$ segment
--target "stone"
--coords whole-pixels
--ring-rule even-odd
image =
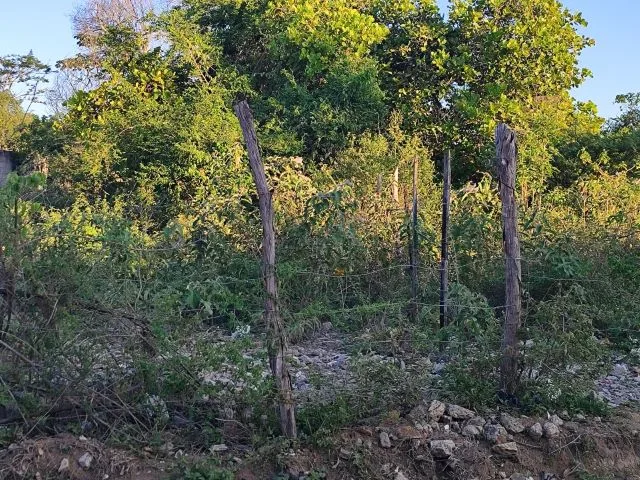
[[[420,439],[425,437],[425,431],[408,425],[403,425],[395,428],[395,433],[396,437],[400,440],[405,440]]]
[[[602,418],[599,416],[597,416],[593,418],[594,422],[602,422]]]
[[[402,472],[398,471],[396,474],[395,479],[393,480],[408,480],[408,479]]]
[[[383,448],[391,448],[391,441],[388,433],[384,431],[383,431],[379,433],[379,438],[380,446]]]
[[[534,479],[530,476],[520,473],[513,473],[509,478],[509,480],[532,480]]]
[[[586,421],[586,417],[582,414],[578,414],[575,416],[575,420],[578,422],[584,422]]]
[[[502,443],[506,440],[508,433],[505,428],[501,425],[497,424],[486,424],[483,429],[483,433],[486,440],[492,443]]]
[[[571,418],[567,410],[563,410],[559,415],[559,416],[562,420],[566,420],[567,422]]]
[[[438,422],[445,412],[446,406],[444,403],[437,400],[433,400],[430,405],[428,409],[428,418],[430,421],[434,421]]]
[[[543,435],[543,429],[541,424],[539,423],[535,423],[528,428],[528,434],[531,438],[535,440],[539,440]]]
[[[472,418],[476,416],[474,412],[470,410],[460,406],[452,404],[448,404],[446,410],[447,414],[455,420],[467,420]]]
[[[420,422],[418,421],[414,423],[416,429],[421,432],[423,437],[430,437],[433,431],[433,428],[431,424],[424,422]]]
[[[348,460],[352,458],[353,454],[354,453],[350,450],[345,448],[341,448],[339,452],[339,457],[344,460]]]
[[[58,469],[58,473],[62,473],[68,471],[70,466],[69,459],[67,458],[63,458]]]
[[[497,454],[502,456],[511,457],[516,457],[518,452],[517,444],[514,442],[506,442],[508,443],[497,444],[492,447],[492,451]]]
[[[433,458],[437,460],[441,460],[448,459],[452,455],[455,448],[455,443],[451,440],[434,440],[430,442],[430,452]]]
[[[558,415],[555,414],[550,417],[549,421],[557,426],[561,426],[565,423],[564,422]]]
[[[219,453],[224,452],[228,450],[228,446],[225,444],[216,444],[218,445],[214,445],[209,449],[211,453]]]
[[[93,461],[93,457],[89,452],[85,452],[78,460],[78,464],[84,469],[88,469],[90,468]]]
[[[474,425],[467,425],[463,428],[462,433],[462,435],[469,438],[476,439],[480,437],[481,437],[482,432],[481,432],[480,428]]]
[[[500,416],[500,422],[507,431],[512,434],[517,434],[523,432],[525,428],[520,420],[512,416],[507,413],[502,413]]]
[[[486,421],[483,417],[477,416],[476,416],[467,421],[467,425],[470,425],[482,428],[485,425]]]
[[[459,422],[452,422],[450,425],[451,430],[456,433],[461,433],[461,429],[460,424]]]
[[[543,426],[544,436],[548,438],[555,438],[559,436],[560,432],[559,428],[558,427],[555,423],[551,422],[545,422]]]
[[[627,366],[624,364],[616,364],[613,368],[613,372],[612,370],[613,375],[614,375],[618,377],[623,377],[627,375],[629,371]]]

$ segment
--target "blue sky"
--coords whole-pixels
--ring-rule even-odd
[[[601,116],[608,117],[616,115],[619,109],[612,103],[616,94],[640,90],[640,29],[637,24],[640,19],[640,0],[564,0],[564,4],[572,10],[580,10],[590,23],[583,33],[596,39],[596,46],[589,49],[582,55],[581,64],[592,70],[594,76],[573,93],[578,100],[593,100],[598,105]],[[70,16],[78,0],[0,0],[0,55],[12,53],[26,53],[30,50],[43,61],[53,64],[56,60],[72,55],[77,48],[71,33]]]

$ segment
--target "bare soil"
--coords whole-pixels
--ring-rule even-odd
[[[640,412],[620,408],[613,417],[598,422],[591,419],[581,422],[565,422],[558,438],[535,441],[524,433],[513,436],[518,448],[518,456],[508,458],[496,454],[486,440],[470,440],[456,433],[442,429],[429,435],[417,433],[407,420],[396,418],[344,429],[332,438],[329,447],[322,448],[301,444],[295,448],[271,447],[242,454],[230,443],[230,450],[218,457],[220,463],[234,469],[237,480],[265,480],[274,478],[303,479],[312,472],[323,472],[327,480],[383,480],[420,479],[483,480],[507,478],[560,479],[613,479],[640,480]],[[180,460],[145,449],[138,453],[107,447],[98,441],[68,434],[52,437],[26,440],[0,452],[0,479],[61,479],[82,480],[105,479],[146,480],[180,478],[179,474],[171,474]],[[437,461],[430,455],[429,442],[437,439],[451,439],[456,445],[453,455],[447,460]],[[393,442],[390,448],[380,447],[379,436],[381,430],[389,433]],[[87,451],[93,458],[90,468],[82,468],[77,460]],[[70,462],[68,468],[59,473],[60,466],[65,458]],[[525,425],[546,419],[522,418]],[[193,460],[207,457],[192,455]]]

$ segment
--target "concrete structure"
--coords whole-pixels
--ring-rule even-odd
[[[3,186],[5,184],[7,177],[11,171],[13,171],[15,166],[13,161],[11,152],[2,150],[0,150],[0,186]]]

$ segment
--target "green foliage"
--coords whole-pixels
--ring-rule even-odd
[[[11,92],[0,90],[0,150],[10,150],[14,145],[19,128],[27,118],[17,98],[15,98]]]
[[[187,480],[232,480],[235,478],[233,473],[229,470],[220,467],[215,461],[209,460],[203,460],[189,465],[185,465],[175,477],[176,479]]]
[[[43,63],[34,56],[32,51],[25,55],[8,55],[0,56],[0,92],[14,91],[19,90],[21,99],[24,98],[30,103],[39,101],[41,95],[44,91],[42,85],[48,82],[47,76],[51,71],[50,67]]]
[[[61,67],[85,72],[95,83],[68,98],[67,112],[54,118],[26,119],[15,96],[0,91],[0,146],[20,150],[24,172],[40,162],[46,175],[12,175],[0,194],[0,255],[15,301],[5,340],[21,355],[0,364],[0,373],[13,391],[39,392],[22,396],[24,411],[37,416],[73,389],[85,408],[119,439],[160,437],[179,418],[197,448],[223,441],[228,427],[221,418],[242,424],[243,442],[253,435],[270,436],[276,431],[274,386],[269,376],[264,346],[263,301],[258,203],[233,105],[238,98],[250,99],[276,214],[279,307],[291,340],[302,340],[327,321],[351,339],[354,384],[325,401],[304,403],[298,418],[302,432],[324,445],[334,431],[363,417],[406,410],[418,403],[430,381],[428,367],[404,366],[404,355],[448,360],[437,387],[462,404],[480,406],[496,403],[504,293],[501,205],[493,172],[493,126],[507,120],[519,133],[518,193],[523,272],[523,320],[518,401],[525,410],[560,409],[604,413],[603,405],[587,394],[605,361],[607,341],[628,352],[640,347],[639,275],[640,187],[637,177],[637,95],[620,97],[627,107],[619,119],[603,128],[593,103],[576,103],[569,94],[589,73],[577,67],[579,54],[592,42],[576,31],[585,21],[555,1],[456,0],[445,17],[433,1],[185,0],[176,8],[144,21],[144,30],[116,24],[91,37],[93,52],[63,61]],[[450,326],[438,331],[438,276],[441,191],[438,165],[443,151],[451,148],[454,161],[450,247]],[[410,283],[407,261],[413,167],[418,161],[419,322],[407,320]],[[0,81],[35,81],[45,68],[32,59],[3,58]],[[181,479],[229,478],[227,470],[209,464],[184,468]],[[25,358],[41,368],[24,372]],[[388,361],[370,360],[369,353],[388,356]],[[149,42],[150,34],[162,39],[161,48]],[[2,392],[2,403],[17,403]]]

